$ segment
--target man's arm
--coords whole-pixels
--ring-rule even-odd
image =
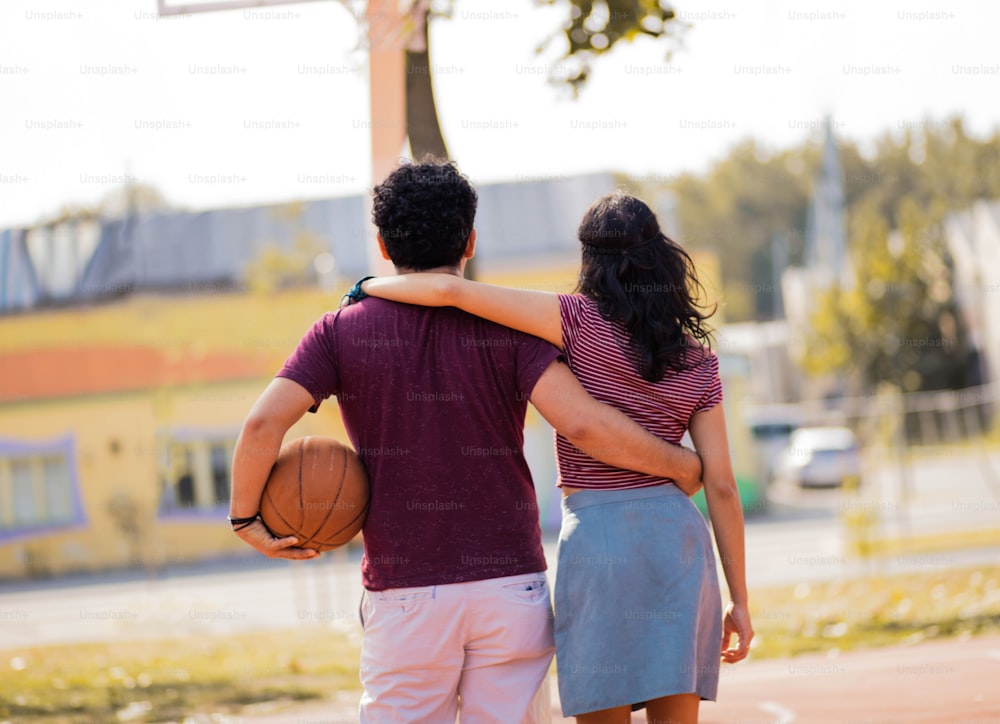
[[[262,492],[288,429],[297,422],[314,403],[312,395],[296,382],[280,377],[273,380],[255,403],[243,425],[235,447],[233,462],[230,515],[235,518],[251,517],[258,514]],[[251,546],[267,556],[294,559],[313,558],[320,554],[311,549],[294,548],[298,541],[295,537],[274,538],[259,519],[250,525],[237,531],[237,535]]]
[[[701,486],[701,460],[697,453],[667,442],[651,434],[623,413],[592,398],[564,363],[556,361],[547,367],[533,388],[530,401],[547,421],[574,445],[588,455],[609,465],[660,477],[670,477],[687,495],[693,495]]]

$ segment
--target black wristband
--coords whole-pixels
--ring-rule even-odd
[[[369,275],[363,277],[356,282],[351,289],[342,296],[341,301],[345,298],[351,299],[351,303],[358,302],[367,297],[367,293],[362,288],[362,284],[367,280],[375,278],[373,275]]]
[[[240,518],[239,517],[227,516],[228,519],[236,531],[236,526],[245,527],[257,520],[259,516],[259,512],[253,516]]]

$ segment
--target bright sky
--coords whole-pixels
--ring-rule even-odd
[[[642,41],[596,62],[591,83],[578,101],[545,80],[556,54],[537,56],[533,49],[560,25],[560,8],[536,7],[531,0],[456,0],[453,18],[432,25],[432,54],[439,111],[449,149],[475,183],[595,171],[620,171],[662,177],[705,168],[741,138],[752,136],[777,149],[816,137],[824,113],[833,113],[838,134],[865,142],[886,129],[895,132],[962,113],[973,131],[983,135],[1000,125],[1000,47],[993,36],[1000,25],[1000,3],[846,0],[836,2],[676,0],[679,13],[694,25],[670,66],[663,65],[664,46]],[[159,188],[172,203],[194,209],[357,194],[371,185],[366,57],[357,47],[356,22],[339,2],[320,2],[158,20],[154,0],[3,0],[0,10],[0,228],[34,222],[68,203],[92,203],[129,175]]]

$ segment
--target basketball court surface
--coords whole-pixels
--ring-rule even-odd
[[[837,656],[813,655],[756,662],[751,660],[722,669],[719,702],[703,702],[699,720],[704,724],[895,724],[914,722],[941,724],[1000,724],[1000,634],[973,638],[935,641],[903,646],[844,653]],[[263,705],[258,713],[236,717],[231,720],[277,724],[346,724],[357,721],[357,694],[333,703],[316,703],[266,713]],[[550,681],[553,701],[553,722],[574,721],[561,718],[554,676]],[[634,713],[632,722],[645,722],[643,713]]]

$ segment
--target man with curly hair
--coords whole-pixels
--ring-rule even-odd
[[[448,307],[420,307],[369,298],[324,315],[308,332],[251,410],[239,437],[234,456],[231,516],[236,519],[254,517],[266,478],[287,430],[308,411],[315,411],[325,398],[336,396],[347,432],[368,471],[371,501],[364,531],[361,679],[364,689],[359,710],[362,722],[454,722],[460,711],[462,722],[540,722],[551,718],[546,681],[554,650],[551,607],[535,492],[523,451],[523,431],[527,402],[579,449],[608,464],[670,478],[692,493],[700,483],[701,465],[697,455],[652,436],[626,416],[590,398],[551,344]],[[452,163],[427,159],[398,168],[374,189],[373,217],[383,257],[392,261],[398,274],[434,270],[461,276],[475,249],[476,191]],[[294,559],[315,558],[316,552],[295,547],[295,537],[275,539],[257,519],[236,534],[265,555]]]

